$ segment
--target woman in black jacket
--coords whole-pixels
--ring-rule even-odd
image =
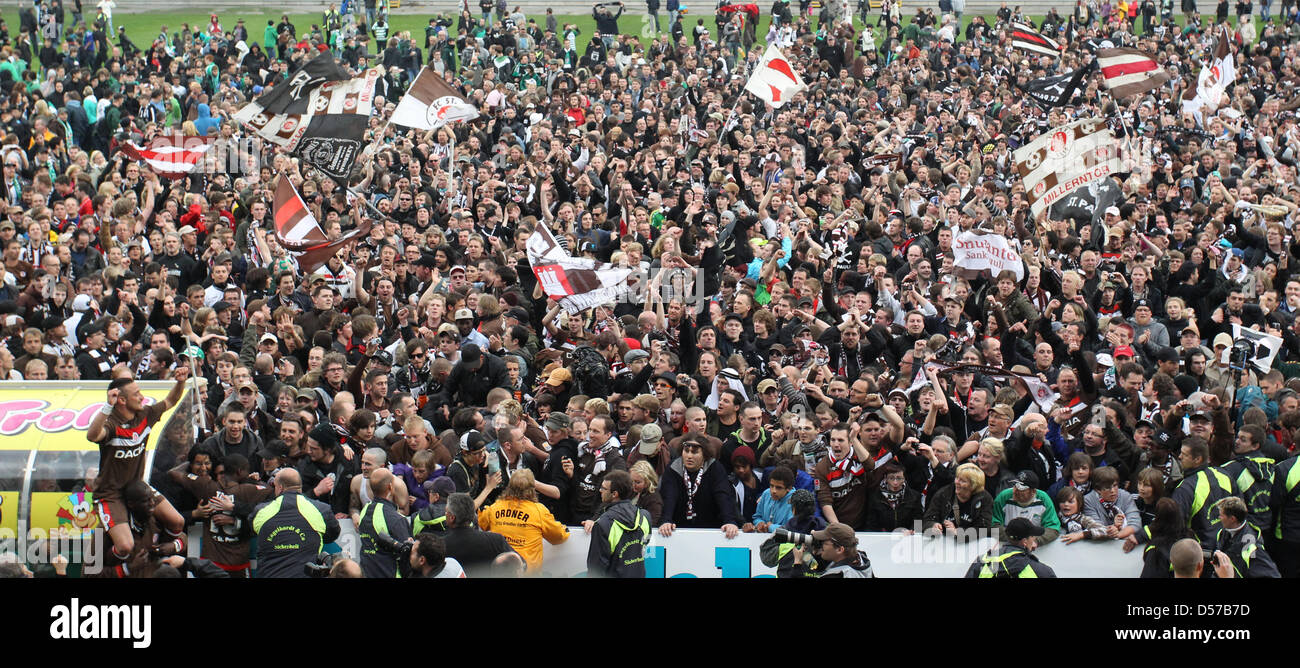
[[[884,476],[879,486],[868,494],[865,531],[891,532],[898,529],[912,530],[915,524],[922,519],[921,496],[919,492],[908,487],[903,469],[891,462],[883,468]]]
[[[937,492],[928,504],[923,521],[925,528],[936,533],[943,532],[955,536],[958,529],[989,529],[991,525],[993,499],[984,488],[984,474],[977,465],[967,463],[957,467],[955,483]]]

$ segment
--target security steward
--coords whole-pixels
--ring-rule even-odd
[[[1268,549],[1275,561],[1283,577],[1296,577],[1300,572],[1300,454],[1280,462],[1276,470],[1270,500],[1272,519],[1269,524],[1271,531]]]
[[[402,556],[381,544],[376,537],[382,533],[401,544],[411,537],[409,521],[399,511],[394,501],[394,475],[387,469],[379,468],[372,471],[369,480],[374,500],[364,506],[360,514],[357,528],[361,543],[360,565],[366,578],[398,578],[398,559]]]
[[[296,469],[282,469],[276,476],[274,485],[276,496],[273,500],[260,504],[253,509],[251,525],[257,536],[258,567],[255,575],[259,578],[306,578],[305,566],[313,562],[326,544],[336,540],[340,532],[340,527],[332,509],[327,504],[307,498],[302,493],[301,477]]]
[[[1215,550],[1226,554],[1231,562],[1237,578],[1279,578],[1280,574],[1272,559],[1265,550],[1256,527],[1248,521],[1249,514],[1247,504],[1239,497],[1229,497],[1217,504],[1222,526],[1216,538]]]
[[[608,473],[601,479],[600,492],[605,511],[595,520],[588,520],[583,523],[584,530],[591,535],[587,557],[588,577],[645,578],[644,549],[649,542],[651,529],[649,514],[629,499],[633,495],[630,475],[626,471],[616,470]]]
[[[1053,578],[1057,577],[1052,569],[1030,554],[1037,546],[1036,538],[1044,534],[1044,528],[1034,524],[1026,518],[1017,518],[1012,520],[1004,527],[1001,543],[980,557],[972,564],[965,577],[969,579]]]
[[[1222,470],[1234,483],[1248,510],[1250,523],[1258,528],[1268,527],[1271,519],[1270,500],[1276,466],[1274,459],[1266,455],[1262,450],[1266,437],[1264,430],[1256,425],[1245,425],[1238,432],[1233,446],[1234,458],[1222,466]]]
[[[1209,445],[1203,438],[1191,436],[1183,439],[1179,455],[1179,461],[1184,471],[1184,478],[1175,489],[1171,497],[1177,503],[1188,521],[1189,528],[1196,534],[1204,549],[1211,549],[1221,526],[1216,506],[1219,501],[1236,493],[1235,485],[1231,478],[1220,470],[1209,466]]]

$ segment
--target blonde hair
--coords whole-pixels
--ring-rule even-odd
[[[964,480],[971,486],[973,493],[978,493],[984,491],[985,485],[985,474],[978,466],[972,463],[965,463],[956,468],[955,477]]]
[[[982,439],[979,443],[979,447],[987,447],[990,451],[997,459],[1001,465],[1005,466],[1007,463],[1005,456],[1005,447],[1003,441],[996,438],[989,437]]]
[[[610,410],[608,402],[604,399],[598,398],[590,398],[584,404],[584,409],[590,410],[596,415],[610,415]]]
[[[648,460],[641,459],[634,463],[630,469],[630,473],[636,473],[641,475],[646,481],[645,493],[652,493],[657,490],[659,479],[653,467]]]
[[[513,473],[510,478],[507,488],[502,495],[504,499],[532,501],[537,501],[537,495],[535,487],[535,477],[531,470],[523,468]]]

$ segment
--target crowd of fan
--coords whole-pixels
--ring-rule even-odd
[[[1293,437],[1300,424],[1297,249],[1298,27],[1294,7],[1258,28],[1248,12],[1229,24],[1239,72],[1219,113],[1195,119],[1177,106],[1213,44],[1210,18],[1085,5],[1035,23],[1068,46],[1059,60],[1008,48],[1009,8],[968,23],[922,8],[908,18],[892,3],[862,31],[777,4],[766,41],[780,44],[810,87],[774,110],[741,90],[760,55],[750,14],[729,11],[691,26],[678,11],[651,41],[620,33],[612,4],[596,7],[597,34],[518,11],[431,18],[424,36],[374,30],[378,16],[328,11],[319,25],[268,24],[262,36],[243,24],[184,27],[139,49],[102,13],[64,22],[62,5],[23,6],[19,32],[0,25],[0,122],[4,193],[1,375],[11,380],[168,379],[176,366],[195,366],[206,430],[160,449],[154,481],[189,521],[211,522],[215,507],[184,481],[262,482],[295,468],[304,494],[356,519],[381,468],[384,488],[416,525],[480,513],[498,503],[535,502],[571,528],[600,518],[611,471],[630,471],[630,496],[663,535],[687,527],[736,531],[813,530],[835,521],[861,531],[959,531],[1028,518],[1062,541],[1098,540],[1147,549],[1146,574],[1168,575],[1168,547],[1188,534],[1232,556],[1240,576],[1267,571],[1240,546],[1260,534],[1283,576],[1300,569],[1300,520]],[[384,66],[370,138],[379,147],[348,184],[335,183],[256,141],[230,117],[241,105],[325,48],[350,67]],[[1083,117],[1120,119],[1153,157],[1126,178],[1116,207],[1078,217],[1032,216],[1010,152],[1052,127]],[[1083,65],[1100,39],[1155,53],[1175,82],[1148,95],[1113,101],[1093,74],[1074,103],[1044,111],[1022,96],[1016,84]],[[575,314],[546,298],[530,268],[525,244],[544,225],[571,254],[637,269],[648,290]],[[288,175],[331,238],[370,214],[351,199],[347,184],[386,216],[368,235],[309,273],[275,242],[272,196],[277,175]],[[424,133],[384,124],[403,89],[425,63],[465,90],[480,119]],[[202,169],[180,181],[163,180],[116,149],[174,129],[220,137]],[[954,237],[977,226],[1005,236],[1024,258],[1024,273],[974,276],[954,270]],[[1039,376],[1061,396],[1049,410],[1036,405],[1023,382],[923,368],[929,362],[980,364]],[[1271,368],[1231,368],[1235,323],[1284,339]],[[510,547],[536,569],[542,552],[512,538]],[[229,156],[251,145],[263,160],[250,170]]]

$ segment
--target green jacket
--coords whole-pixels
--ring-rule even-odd
[[[1060,521],[1053,502],[1049,494],[1042,490],[1035,490],[1036,494],[1035,499],[1026,505],[1018,504],[1014,499],[1014,488],[1008,488],[999,493],[994,499],[991,526],[1004,526],[1012,520],[1022,517],[1045,529],[1045,534],[1039,538],[1039,543],[1044,544],[1058,538],[1061,528]]]

